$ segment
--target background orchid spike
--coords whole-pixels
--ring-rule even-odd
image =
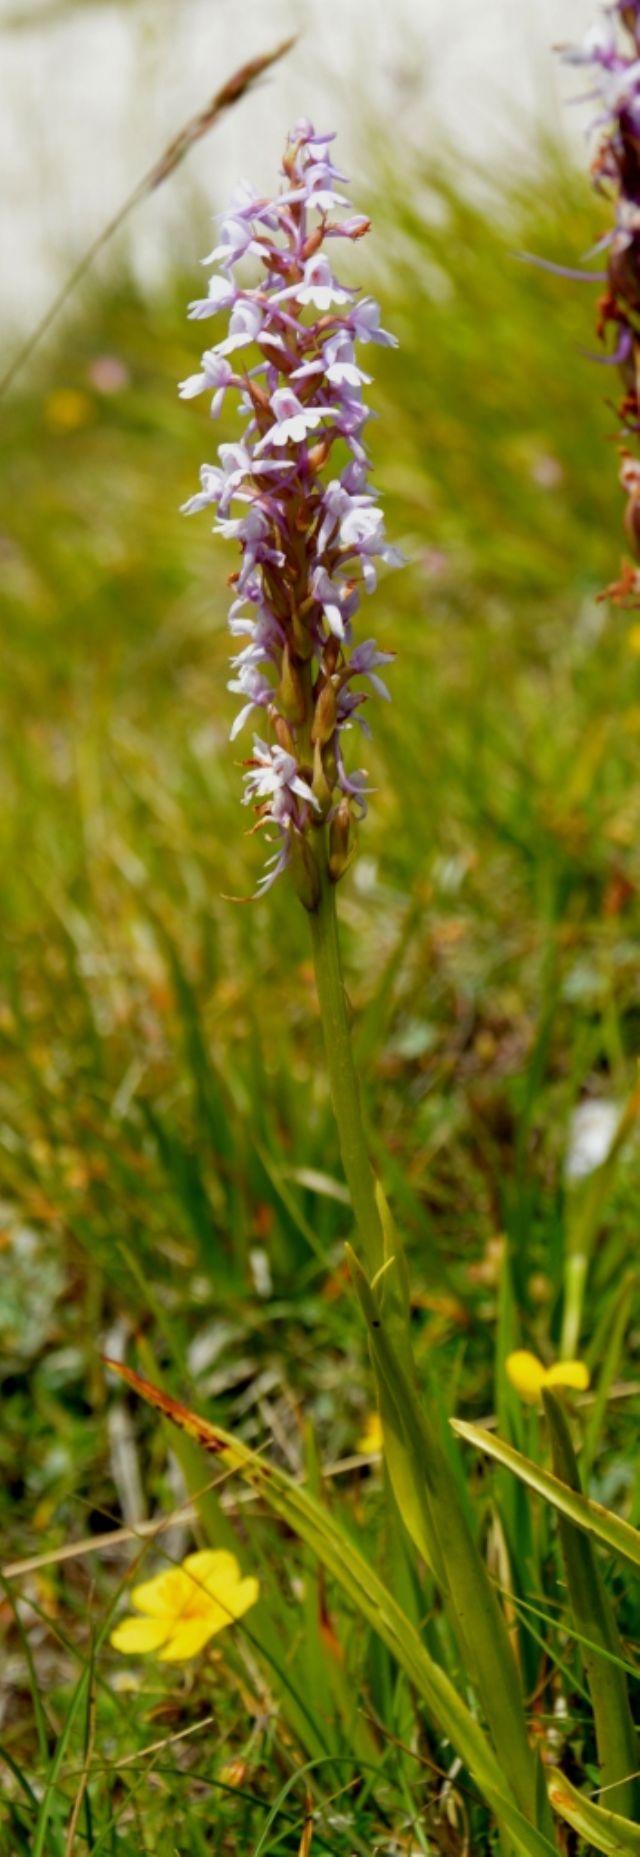
[[[606,361],[620,366],[625,387],[618,411],[625,440],[636,440],[640,429],[640,0],[620,0],[602,9],[602,20],[590,29],[581,45],[565,47],[562,55],[571,65],[593,67],[597,75],[586,99],[597,104],[593,127],[600,134],[592,168],[595,187],[613,198],[614,223],[595,248],[606,253],[605,288],[598,305],[598,336],[604,341],[610,325],[615,329],[613,348]],[[640,559],[640,465],[624,450],[620,478],[626,496],[625,533],[636,559]],[[640,570],[623,562],[620,578],[606,589],[607,596],[626,606],[640,606]]]
[[[362,708],[371,692],[389,698],[378,669],[393,658],[370,638],[353,645],[353,623],[363,590],[375,590],[377,561],[399,566],[403,557],[386,540],[382,514],[368,476],[370,462],[362,434],[369,415],[362,395],[371,378],[356,361],[356,343],[395,345],[395,338],[381,327],[378,303],[339,283],[323,247],[329,239],[358,240],[370,227],[366,217],[346,213],[345,177],[334,165],[328,148],[333,138],[301,120],[288,138],[283,164],[284,185],[275,200],[260,199],[244,184],[219,224],[208,296],[189,306],[194,320],[228,312],[228,333],[202,355],[201,370],[180,384],[182,398],[210,392],[212,415],[217,416],[228,391],[238,394],[245,429],[241,442],[220,444],[217,465],[202,465],[200,491],[184,505],[187,514],[211,506],[217,511],[213,531],[238,544],[242,558],[229,616],[232,638],[244,641],[232,659],[231,689],[242,701],[230,735],[234,740],[254,711],[262,712],[260,730],[247,763],[245,804],[254,803],[258,824],[276,844],[257,889],[262,893],[289,864],[300,895],[313,910],[319,891],[312,833],[323,821],[329,824],[329,870],[335,882],[353,855],[355,822],[366,813],[366,773],[347,769],[342,739],[355,723],[368,735]],[[264,273],[251,288],[234,277],[247,258],[256,260]]]

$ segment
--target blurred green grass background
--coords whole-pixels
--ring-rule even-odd
[[[121,267],[91,291],[4,411],[1,554],[4,586],[0,846],[4,879],[0,1044],[2,1438],[0,1508],[10,1557],[45,1551],[175,1501],[179,1486],[155,1422],[118,1399],[126,1440],[118,1457],[99,1352],[143,1336],[174,1387],[253,1441],[272,1435],[285,1462],[299,1465],[305,1414],[326,1464],[353,1453],[372,1402],[366,1348],[343,1288],[341,1240],[350,1229],[324,1069],[305,918],[281,885],[261,904],[233,906],[253,888],[261,855],[238,805],[243,738],[230,750],[225,578],[235,565],[202,518],[187,523],[178,512],[221,434],[175,397],[198,352],[198,329],[184,320],[206,227],[193,223],[194,270],[145,300]],[[571,1111],[583,1094],[626,1100],[635,1082],[640,1036],[638,977],[640,635],[634,618],[597,601],[623,552],[611,375],[590,365],[594,292],[518,262],[521,250],[574,264],[601,229],[593,196],[553,150],[542,146],[529,175],[510,184],[485,177],[480,205],[461,197],[448,166],[371,160],[372,257],[358,250],[359,280],[376,288],[400,348],[375,354],[374,474],[408,566],[383,584],[362,623],[398,656],[364,757],[375,786],[358,865],[339,891],[346,963],[372,1150],[409,1244],[419,1358],[436,1361],[444,1412],[492,1410],[499,1240],[508,1247],[523,1339],[546,1352],[558,1344],[566,1221],[565,1155]],[[94,1557],[34,1577],[35,1663],[52,1690],[55,1724],[94,1616],[113,1596],[124,1562]],[[621,1160],[592,1265],[582,1346],[595,1366],[636,1232],[640,1166],[632,1144]],[[632,1447],[639,1406],[634,1398],[611,1407],[594,1490],[638,1520],[640,1501]],[[20,1644],[9,1665],[8,1749],[27,1769],[42,1757]],[[104,1705],[110,1749],[130,1745],[115,1687]],[[219,1807],[220,1839],[240,1837],[254,1820],[235,1802]],[[348,1501],[376,1529],[378,1485],[356,1481]],[[150,1814],[130,1834],[136,1849],[168,1849]],[[198,1799],[193,1787],[177,1821],[197,1852]],[[151,1681],[136,1709],[136,1731],[166,1705]],[[636,1299],[624,1371],[630,1378],[639,1335]],[[231,1685],[226,1733],[235,1747],[239,1706]],[[194,1709],[207,1691],[202,1678],[184,1678]],[[352,1827],[328,1844],[339,1853],[357,1848]],[[11,1805],[7,1821],[19,1851],[20,1813]]]

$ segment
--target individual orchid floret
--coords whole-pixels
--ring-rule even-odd
[[[370,341],[385,346],[397,346],[397,338],[392,334],[382,329],[380,325],[380,309],[378,303],[372,298],[364,298],[357,303],[347,321],[347,326],[355,338],[363,343]]]
[[[278,746],[271,747],[255,738],[254,751],[250,765],[251,771],[245,776],[246,788],[244,799],[245,805],[254,798],[261,800],[267,799],[269,806],[269,815],[282,824],[300,818],[300,800],[306,808],[319,810],[319,805],[308,783],[299,774],[295,756]],[[306,813],[301,816],[306,821]]]
[[[289,387],[281,387],[271,397],[270,404],[275,420],[256,447],[256,452],[264,449],[271,445],[284,446],[290,441],[296,444],[304,442],[308,433],[318,427],[325,416],[330,418],[332,411],[331,407],[305,406]]]
[[[390,699],[377,669],[392,659],[370,639],[357,643],[352,630],[364,591],[374,590],[379,562],[395,567],[403,559],[387,539],[362,434],[370,414],[362,395],[372,378],[358,363],[357,344],[395,345],[395,338],[381,327],[378,303],[337,279],[323,246],[330,237],[358,241],[370,227],[367,218],[347,212],[346,179],[330,158],[331,135],[320,135],[304,120],[288,138],[283,165],[284,184],[275,199],[260,199],[245,184],[218,222],[208,295],[189,306],[194,320],[227,312],[229,324],[178,390],[185,400],[210,392],[212,416],[217,416],[229,394],[236,395],[244,429],[240,442],[220,444],[217,463],[202,465],[199,491],[183,505],[186,514],[211,508],[214,532],[240,549],[228,624],[237,644],[229,687],[242,701],[230,733],[235,741],[252,717],[260,714],[261,728],[246,764],[244,803],[255,808],[256,825],[275,846],[257,890],[262,894],[288,866],[299,894],[310,909],[316,907],[323,859],[335,881],[353,856],[356,823],[366,813],[367,774],[347,767],[344,751],[354,721],[370,735],[362,710],[369,695]]]
[[[217,417],[221,409],[227,389],[231,384],[239,384],[228,361],[214,350],[208,350],[203,354],[201,371],[183,381],[179,387],[179,393],[182,398],[188,399],[194,397],[207,390],[214,390],[211,405],[212,417]]]
[[[225,356],[238,349],[247,346],[256,341],[264,322],[263,311],[258,303],[241,300],[235,305],[230,318],[229,334],[225,341],[219,343],[217,352],[221,356]]]
[[[188,314],[191,319],[201,319],[217,314],[219,310],[225,309],[234,303],[236,294],[232,282],[225,278],[215,274],[210,280],[207,298],[194,300],[189,306]]]
[[[366,677],[377,695],[385,700],[390,701],[390,693],[384,681],[376,674],[378,666],[392,662],[395,654],[378,650],[375,639],[371,639],[363,642],[351,653],[348,676],[361,675]]]

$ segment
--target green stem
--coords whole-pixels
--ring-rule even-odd
[[[362,1114],[358,1080],[353,1057],[339,946],[334,886],[329,876],[325,850],[322,846],[320,900],[317,909],[309,914],[316,978],[332,1098],[339,1135],[344,1170],[350,1193],[354,1216],[363,1248],[363,1261],[372,1277],[383,1261],[383,1234],[375,1196],[375,1179],[368,1152]]]
[[[559,1353],[561,1359],[574,1359],[578,1353],[583,1304],[588,1272],[588,1256],[577,1252],[567,1256],[565,1264],[564,1283],[564,1306]]]
[[[412,1358],[409,1328],[396,1303],[392,1273],[384,1307],[371,1282],[384,1260],[384,1235],[376,1201],[375,1180],[368,1153],[351,1044],[340,958],[334,891],[327,867],[325,847],[319,842],[320,895],[316,909],[309,913],[317,982],[330,1082],[345,1171],[362,1248],[362,1260],[351,1257],[352,1276],[367,1320],[384,1434],[385,1454],[395,1494],[407,1530],[433,1567],[456,1630],[463,1666],[475,1683],[489,1723],[496,1752],[523,1814],[535,1825],[539,1813],[545,1831],[548,1807],[538,1801],[537,1761],[529,1746],[520,1683],[506,1626],[484,1564],[469,1526],[457,1479],[431,1414],[420,1410],[411,1372],[396,1356],[399,1345],[404,1363]]]

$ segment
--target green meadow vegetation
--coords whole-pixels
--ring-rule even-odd
[[[3,406],[1,739],[0,1228],[2,1623],[0,1849],[10,1857],[205,1857],[294,1857],[640,1850],[632,1764],[618,1768],[602,1724],[638,1710],[640,1305],[635,1261],[640,1179],[635,1123],[640,1026],[640,622],[597,596],[617,575],[623,542],[612,371],[592,365],[594,291],[520,262],[522,251],[574,265],[602,229],[589,185],[543,144],[525,178],[484,181],[473,202],[456,187],[454,166],[370,160],[372,236],[352,264],[379,296],[399,349],[374,351],[371,443],[388,532],[408,561],[379,587],[367,628],[397,656],[364,758],[376,790],[338,904],[369,1148],[406,1249],[417,1376],[430,1423],[501,1605],[522,1680],[529,1737],[551,1781],[553,1817],[523,1831],[434,1716],[426,1664],[445,1672],[479,1736],[485,1717],[431,1570],[402,1524],[378,1447],[368,1336],[344,1261],[352,1224],[329,1094],[307,921],[284,882],[248,906],[263,857],[239,803],[244,736],[229,749],[227,576],[234,565],[204,518],[179,515],[215,445],[205,408],[180,405],[175,384],[198,364],[199,330],[184,319],[208,229],[194,211],[193,266],[144,299],[120,261],[85,291]],[[195,1658],[174,1664],[119,1653],[108,1641],[132,1585],[207,1546],[230,1548],[261,1589],[258,1603]],[[507,1355],[523,1347],[552,1363],[568,1326],[591,1390],[527,1406],[504,1373]],[[104,1369],[114,1355],[234,1439],[227,1458],[208,1455]],[[624,1121],[608,1159],[581,1181],[565,1174],[574,1110],[585,1100],[616,1102]],[[549,1472],[571,1485],[578,1451],[582,1489],[614,1518],[559,1513]]]

